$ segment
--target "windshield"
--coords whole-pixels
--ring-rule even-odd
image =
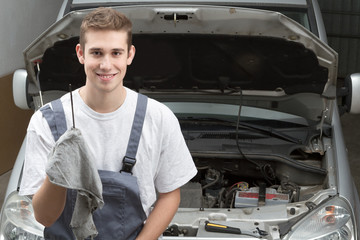
[[[191,102],[184,101],[180,102],[162,102],[171,109],[179,120],[184,137],[189,147],[192,152],[207,152],[226,151],[236,154],[243,152],[251,152],[255,150],[259,152],[273,152],[277,154],[288,155],[292,153],[294,149],[301,148],[308,144],[308,141],[314,137],[319,135],[316,122],[307,120],[302,117],[277,111],[253,107],[230,104],[198,102],[196,101]]]
[[[281,13],[294,20],[306,28],[306,29],[311,30],[310,27],[310,25],[308,15],[305,11],[280,11]]]

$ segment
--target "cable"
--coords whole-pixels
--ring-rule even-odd
[[[257,167],[260,171],[267,182],[271,185],[273,185],[274,184],[270,181],[272,180],[275,180],[275,174],[270,164],[261,165],[258,163],[252,160],[248,159],[244,153],[242,152],[239,141],[239,129],[241,113],[243,96],[242,90],[241,87],[238,91],[240,94],[240,100],[238,114],[236,124],[236,144],[239,152],[243,158],[249,162],[250,162],[257,166]],[[272,176],[269,177],[266,170],[269,170],[272,175]]]

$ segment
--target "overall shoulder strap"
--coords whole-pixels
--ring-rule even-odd
[[[52,108],[48,105],[46,105],[40,109],[44,117],[47,121],[50,128],[55,141],[56,142],[60,137],[62,135],[66,132],[67,128],[66,120],[65,115],[62,104],[60,99],[58,99],[51,102]]]
[[[132,169],[136,162],[136,156],[141,135],[145,116],[146,112],[148,98],[144,95],[140,94],[138,94],[137,104],[134,118],[128,144],[126,154],[123,160],[123,166],[121,171],[126,171],[124,172],[132,173]]]

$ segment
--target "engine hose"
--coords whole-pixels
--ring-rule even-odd
[[[216,174],[214,181],[211,182],[207,184],[202,187],[203,190],[209,187],[214,185],[219,181],[220,177],[220,175],[218,174]]]

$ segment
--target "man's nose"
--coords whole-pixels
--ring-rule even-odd
[[[109,58],[110,57],[105,55],[101,60],[100,64],[100,68],[103,69],[105,69],[106,70],[111,68],[111,62]]]

